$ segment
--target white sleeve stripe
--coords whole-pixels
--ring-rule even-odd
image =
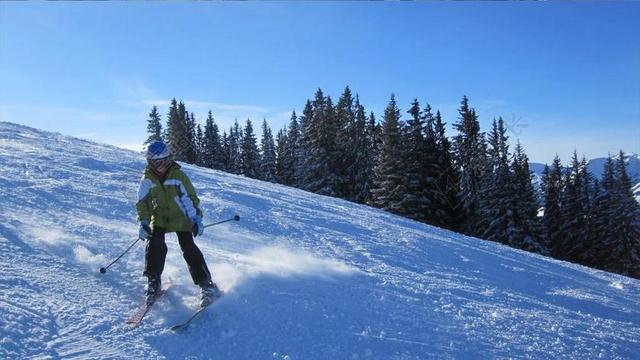
[[[181,200],[187,212],[188,218],[193,219],[196,215],[197,213],[192,201],[191,200],[188,196],[186,192],[186,190],[181,184],[181,189],[183,192],[183,196],[182,194]]]
[[[139,186],[138,193],[138,201],[143,201],[148,195],[153,187],[155,186],[152,181],[148,179],[143,179],[145,180],[142,180]]]
[[[181,194],[179,198],[174,199],[181,209],[189,219],[193,219],[197,214],[196,208],[193,203],[189,197],[185,187],[181,181],[177,179],[170,179],[164,182],[165,185],[174,185],[179,186]]]

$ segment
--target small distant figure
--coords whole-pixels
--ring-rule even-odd
[[[145,291],[146,302],[150,304],[154,302],[161,289],[161,276],[164,268],[167,251],[164,235],[175,231],[185,260],[194,283],[201,288],[200,306],[204,307],[210,304],[222,294],[213,280],[202,253],[194,242],[194,238],[203,234],[204,229],[202,211],[199,207],[200,202],[191,181],[181,169],[180,165],[173,160],[169,147],[161,141],[155,141],[149,145],[146,152],[147,163],[139,188],[136,207],[139,223],[139,238],[148,240],[145,251],[145,264],[144,275],[149,279]]]

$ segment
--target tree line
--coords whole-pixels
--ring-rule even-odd
[[[586,159],[579,160],[575,152],[569,167],[563,167],[558,157],[544,171],[540,193],[533,186],[527,155],[518,141],[512,152],[503,118],[494,119],[489,133],[481,131],[477,113],[466,96],[461,99],[457,120],[452,124],[456,134],[448,138],[440,112],[414,99],[404,117],[392,94],[381,120],[377,120],[374,113],[366,111],[359,98],[347,86],[336,103],[320,89],[306,102],[300,116],[293,110],[289,123],[274,136],[265,118],[262,122],[262,136],[258,144],[251,119],[247,119],[242,127],[237,121],[227,130],[220,131],[210,110],[203,129],[182,102],[172,99],[164,129],[156,106],[152,107],[148,120],[148,137],[145,144],[160,138],[169,144],[177,160],[240,175],[286,185],[375,207],[422,222],[517,248],[630,276],[640,278],[640,207],[633,196],[622,151],[615,160],[610,155],[599,182],[588,172]]]

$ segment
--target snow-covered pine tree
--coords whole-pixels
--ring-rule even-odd
[[[247,119],[244,129],[241,145],[241,167],[243,175],[250,178],[258,179],[260,174],[259,170],[260,164],[260,153],[257,144],[257,140],[253,131],[253,126],[251,120]]]
[[[288,143],[287,134],[287,129],[285,125],[285,128],[279,131],[276,137],[276,157],[275,176],[277,183],[284,184],[285,174],[287,170],[285,165],[286,159],[286,151]]]
[[[225,162],[226,158],[223,148],[219,133],[219,130],[211,111],[209,110],[205,125],[203,152],[204,163],[206,167],[219,170],[226,170]]]
[[[439,181],[444,170],[440,161],[440,151],[438,147],[438,138],[435,127],[436,119],[433,114],[431,106],[427,104],[423,111],[424,123],[424,147],[421,159],[422,165],[423,193],[427,200],[427,206],[424,219],[427,223],[438,226],[446,226],[446,221],[442,220],[446,217],[447,211],[447,199],[444,193],[440,187]]]
[[[355,125],[353,133],[354,139],[352,142],[352,149],[351,153],[353,157],[353,161],[349,172],[352,174],[351,197],[349,200],[363,204],[367,202],[369,198],[369,191],[373,180],[372,171],[373,167],[369,168],[369,164],[371,156],[371,147],[369,143],[367,125],[367,119],[364,107],[360,102],[358,94],[356,96],[354,105],[355,113]]]
[[[189,130],[186,123],[186,112],[184,104],[182,102],[178,103],[174,97],[171,102],[171,103],[167,117],[167,123],[165,139],[173,154],[175,159],[179,161],[186,161],[186,151],[189,146],[189,134],[187,133]]]
[[[335,116],[335,109],[330,97],[325,97],[321,89],[318,89],[313,104],[313,116],[307,127],[308,133],[309,146],[306,150],[307,155],[305,159],[305,169],[307,172],[303,184],[304,189],[315,193],[330,196],[337,196],[337,191],[338,180],[337,173],[337,163],[338,155],[336,151],[337,147],[336,140],[337,133]]]
[[[578,191],[578,197],[584,220],[584,227],[582,231],[583,238],[579,242],[575,251],[576,253],[576,261],[586,265],[592,257],[593,245],[590,241],[590,234],[593,232],[594,220],[592,216],[592,209],[596,192],[594,184],[594,176],[589,172],[587,158],[583,156],[580,162],[580,171],[579,175],[580,179]]]
[[[515,231],[513,220],[513,210],[510,205],[514,196],[511,185],[513,180],[510,172],[509,164],[508,138],[502,117],[493,120],[492,129],[488,136],[488,161],[489,166],[483,173],[480,183],[479,192],[480,196],[478,202],[479,206],[478,213],[477,229],[480,233],[482,238],[491,240],[508,245],[508,238],[507,233]]]
[[[192,111],[190,114],[187,112],[185,117],[185,121],[187,129],[187,138],[188,146],[186,150],[187,162],[191,164],[195,164],[197,160],[198,145],[197,144],[196,121],[194,113]]]
[[[310,100],[307,100],[302,115],[299,119],[300,131],[299,145],[297,148],[297,161],[295,169],[295,179],[296,181],[295,186],[301,189],[304,189],[305,180],[310,172],[308,167],[310,154],[309,150],[312,145],[310,128],[314,117],[314,109]]]
[[[204,166],[204,146],[205,144],[204,139],[204,135],[200,124],[196,124],[195,135],[195,164],[199,166]]]
[[[357,156],[356,144],[358,135],[356,125],[354,99],[348,85],[344,90],[337,103],[335,109],[335,125],[336,137],[335,146],[336,146],[334,158],[337,181],[336,188],[336,195],[341,198],[353,201],[356,172],[355,163]]]
[[[561,160],[557,154],[553,161],[551,168],[545,165],[542,181],[542,187],[544,195],[544,205],[543,226],[544,241],[545,247],[551,251],[553,257],[559,258],[559,253],[562,236],[562,219],[561,198],[564,186],[563,181]]]
[[[590,250],[584,264],[605,270],[633,277],[640,278],[640,208],[631,191],[631,183],[627,174],[624,154],[621,150],[615,162],[610,155],[605,163],[600,187],[594,199],[591,213],[592,224],[589,239]]]
[[[188,114],[186,110],[186,107],[183,101],[179,101],[178,105],[177,114],[178,118],[177,121],[180,125],[181,131],[181,136],[178,140],[179,146],[179,151],[174,155],[179,161],[189,162],[189,153],[191,145],[190,127],[188,123]]]
[[[328,156],[327,161],[329,172],[322,177],[325,184],[317,193],[333,196],[338,196],[339,186],[339,177],[342,171],[340,168],[342,155],[338,141],[338,124],[336,118],[336,112],[331,96],[326,96],[326,109],[324,121],[316,124],[321,124],[319,132],[321,135],[319,144],[327,150],[324,151]]]
[[[260,179],[274,183],[277,182],[276,177],[276,152],[275,145],[271,129],[267,123],[266,119],[263,119],[262,128],[261,151],[259,173]]]
[[[403,154],[402,173],[402,180],[405,191],[399,205],[398,213],[418,221],[426,221],[428,211],[431,204],[425,193],[426,185],[425,171],[427,164],[425,160],[426,150],[426,144],[424,136],[424,121],[418,100],[414,99],[411,108],[407,111],[411,116],[402,130],[401,153]]]
[[[484,138],[484,134],[480,132],[480,127],[477,115],[474,109],[470,108],[468,104],[468,98],[464,95],[459,110],[459,121],[453,124],[454,129],[458,130],[458,135],[453,137],[453,148],[457,167],[460,169],[460,192],[458,196],[460,205],[460,230],[464,233],[470,235],[478,235],[478,231],[476,228],[479,218],[480,183],[486,168],[486,146]]]
[[[583,194],[584,181],[588,181],[588,179],[583,179],[582,163],[578,160],[577,152],[574,150],[570,168],[565,172],[564,188],[561,197],[561,218],[562,220],[560,241],[554,249],[554,253],[561,259],[579,263],[582,262],[584,254],[586,251],[586,240],[588,237],[589,228],[588,223],[588,210],[585,206],[586,201]]]
[[[593,203],[594,193],[594,176],[589,172],[588,167],[588,162],[584,156],[583,156],[581,160],[580,165],[581,170],[580,175],[582,180],[581,184],[582,186],[580,189],[580,200],[582,204],[583,209],[588,213],[591,209]]]
[[[436,138],[436,142],[437,158],[441,172],[437,180],[437,187],[444,196],[445,203],[443,209],[435,223],[442,227],[453,230],[459,230],[459,208],[460,203],[458,197],[460,192],[459,185],[459,174],[454,164],[451,145],[445,131],[445,124],[442,120],[440,111],[437,111],[435,118],[434,131]]]
[[[388,105],[385,110],[384,115],[381,134],[382,144],[379,155],[377,164],[375,168],[375,178],[373,187],[371,190],[371,204],[377,207],[391,212],[400,214],[402,210],[400,205],[405,195],[406,191],[405,185],[403,181],[403,164],[402,125],[400,118],[400,111],[396,104],[395,95],[392,94]]]
[[[229,137],[229,169],[231,173],[236,174],[242,174],[242,150],[241,150],[243,139],[243,132],[236,118],[230,130]]]
[[[282,165],[282,174],[280,180],[283,185],[296,186],[298,183],[299,156],[300,150],[300,137],[301,137],[299,125],[295,111],[293,110],[289,124],[288,131],[286,134],[286,145],[284,151],[283,158],[281,159]]]
[[[617,248],[614,239],[613,225],[616,220],[616,171],[614,162],[610,154],[605,163],[601,179],[591,212],[592,224],[589,231],[588,244],[589,251],[583,260],[585,265],[609,271],[615,271],[618,265],[618,260],[611,250]]]
[[[230,138],[224,130],[223,133],[221,140],[221,149],[222,153],[221,155],[222,165],[221,170],[231,173],[232,173],[231,169],[230,152],[231,145],[230,142]]]
[[[365,187],[368,190],[364,197],[363,203],[372,205],[372,196],[371,189],[373,189],[376,175],[375,174],[375,168],[378,162],[380,150],[382,146],[382,126],[376,122],[375,114],[372,111],[367,118],[366,130],[365,132],[366,138],[367,156],[365,168],[366,180],[367,181]]]
[[[616,177],[614,185],[615,206],[614,210],[615,218],[612,224],[612,234],[615,247],[611,249],[614,259],[616,259],[617,267],[613,264],[611,264],[616,272],[636,278],[640,278],[640,206],[634,197],[631,189],[632,185],[626,170],[625,155],[623,151],[620,151],[616,163]]]
[[[158,108],[154,105],[149,115],[147,129],[148,136],[143,145],[147,145],[155,141],[162,140],[162,128],[160,115],[158,112]]]
[[[535,191],[531,181],[531,174],[529,167],[528,158],[519,140],[514,152],[511,168],[512,177],[511,188],[511,201],[512,221],[507,232],[507,242],[510,246],[541,254],[549,254],[541,242],[541,225],[538,216],[539,205]]]

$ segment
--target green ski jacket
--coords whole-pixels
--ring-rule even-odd
[[[168,232],[191,231],[193,225],[192,218],[204,216],[199,206],[200,202],[191,181],[181,169],[180,165],[174,162],[167,171],[166,178],[162,180],[147,166],[144,172],[139,188],[136,206],[138,221],[148,220],[152,228],[157,226],[163,228]]]

